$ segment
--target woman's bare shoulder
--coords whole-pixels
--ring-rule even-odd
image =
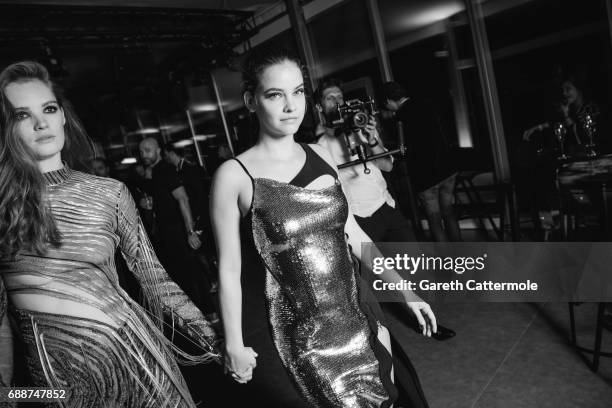
[[[239,187],[244,181],[249,179],[248,175],[237,160],[230,159],[222,163],[216,171],[213,177],[213,186],[218,189],[220,187],[224,189],[229,188],[231,189]]]

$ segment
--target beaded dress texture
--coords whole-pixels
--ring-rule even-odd
[[[264,178],[253,178],[253,199],[250,215],[255,246],[265,266],[265,295],[269,322],[275,347],[285,368],[299,391],[311,407],[330,408],[352,408],[385,407],[390,405],[389,382],[374,349],[381,345],[376,340],[377,324],[361,310],[356,277],[344,230],[348,214],[348,205],[338,180],[330,187],[318,190],[309,189]],[[254,272],[246,270],[242,274]]]
[[[44,174],[47,185],[46,198],[61,235],[60,247],[50,247],[44,256],[21,251],[15,258],[0,260],[0,273],[10,300],[21,304],[35,298],[37,304],[67,304],[75,314],[56,314],[41,310],[26,310],[9,306],[19,324],[20,335],[26,346],[26,363],[35,386],[67,389],[67,398],[61,402],[65,407],[195,407],[176,363],[173,353],[190,363],[209,361],[218,356],[215,349],[215,333],[200,311],[168,276],[157,259],[142,225],[132,198],[124,184],[112,179],[97,177],[65,168]],[[113,256],[118,246],[128,265],[139,281],[147,306],[147,311],[131,299],[119,285]],[[163,336],[161,329],[165,317],[171,326],[188,336],[203,352],[198,356],[191,356],[177,349]]]
[[[3,323],[3,319],[6,313],[7,302],[6,293],[2,279],[0,279],[0,327]],[[0,387],[5,387],[9,385],[5,383],[7,380],[3,378],[1,371],[0,373]],[[2,329],[1,327],[0,330]],[[0,355],[1,357],[1,352]]]

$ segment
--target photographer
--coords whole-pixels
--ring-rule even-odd
[[[409,222],[396,207],[395,202],[388,191],[386,182],[380,170],[388,172],[393,169],[393,158],[388,156],[383,158],[367,162],[367,166],[370,171],[366,172],[363,165],[359,164],[338,170],[338,175],[351,210],[358,224],[374,242],[411,242],[417,240]],[[356,131],[345,126],[338,128],[338,107],[346,106],[340,81],[333,79],[322,80],[314,96],[319,111],[325,120],[318,125],[316,132],[318,139],[317,143],[329,152],[336,165],[354,160],[358,157],[352,148],[359,142],[364,146],[368,156],[387,152],[377,131],[375,118],[370,114],[368,124]],[[388,302],[381,305],[389,324],[392,340],[397,352],[394,356],[394,365],[400,382],[411,380],[408,357],[409,350],[403,350],[403,346],[410,342],[405,336],[406,321],[404,317],[409,315],[401,303]],[[438,340],[447,340],[455,336],[455,332],[438,324],[438,332],[432,337]],[[375,275],[366,272],[362,277],[370,285]],[[413,395],[409,400],[418,401]],[[412,321],[408,326],[416,324]]]
[[[386,182],[380,170],[390,172],[393,167],[393,158],[389,156],[366,163],[370,173],[365,171],[363,165],[357,165],[339,170],[339,176],[345,191],[350,207],[360,227],[376,242],[400,242],[415,241],[415,236],[409,222],[396,207],[395,202],[388,191]],[[376,128],[376,119],[370,114],[368,124],[361,129],[351,130],[344,128],[336,128],[332,123],[339,107],[345,105],[341,82],[334,79],[323,80],[315,93],[316,106],[326,120],[317,127],[318,144],[328,150],[337,165],[351,161],[359,157],[350,149],[360,144],[364,147],[368,156],[382,153],[387,151],[384,146]]]

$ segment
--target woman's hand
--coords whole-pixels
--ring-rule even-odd
[[[548,127],[548,123],[541,123],[524,131],[523,136],[523,140],[526,141],[530,141],[532,136],[534,132],[539,131],[541,131],[547,127]]]
[[[250,347],[246,347],[242,346],[235,349],[226,349],[224,362],[225,372],[231,374],[233,379],[239,383],[244,384],[252,379],[253,370],[256,366],[256,361],[257,353]]]
[[[192,231],[188,232],[188,244],[193,250],[197,250],[202,244],[197,233],[195,231]]]
[[[530,128],[526,130],[525,130],[522,137],[524,141],[530,141],[531,139],[532,134],[537,130],[539,130],[538,126]]]
[[[414,293],[412,293],[406,297],[406,303],[408,307],[414,314],[422,330],[422,334],[431,338],[431,334],[437,332],[437,324],[435,316],[429,304],[423,301],[419,296]]]

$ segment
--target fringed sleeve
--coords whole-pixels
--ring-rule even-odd
[[[3,280],[0,276],[0,322],[2,321],[6,313],[7,307],[7,296],[6,291]]]
[[[8,318],[6,318],[7,302],[7,297],[4,282],[0,276],[0,387],[5,387],[9,385],[10,378],[12,374],[12,365],[13,360],[12,353],[12,336]]]
[[[120,239],[119,245],[130,271],[134,273],[142,288],[147,308],[152,313],[157,324],[162,328],[164,314],[172,321],[172,328],[176,327],[199,345],[209,356],[208,360],[213,359],[218,359],[220,354],[218,350],[219,338],[211,325],[205,318],[202,313],[174,281],[172,281],[158,260],[138,214],[134,201],[126,186],[122,184],[118,206],[118,235]],[[203,361],[200,359],[192,361]]]

